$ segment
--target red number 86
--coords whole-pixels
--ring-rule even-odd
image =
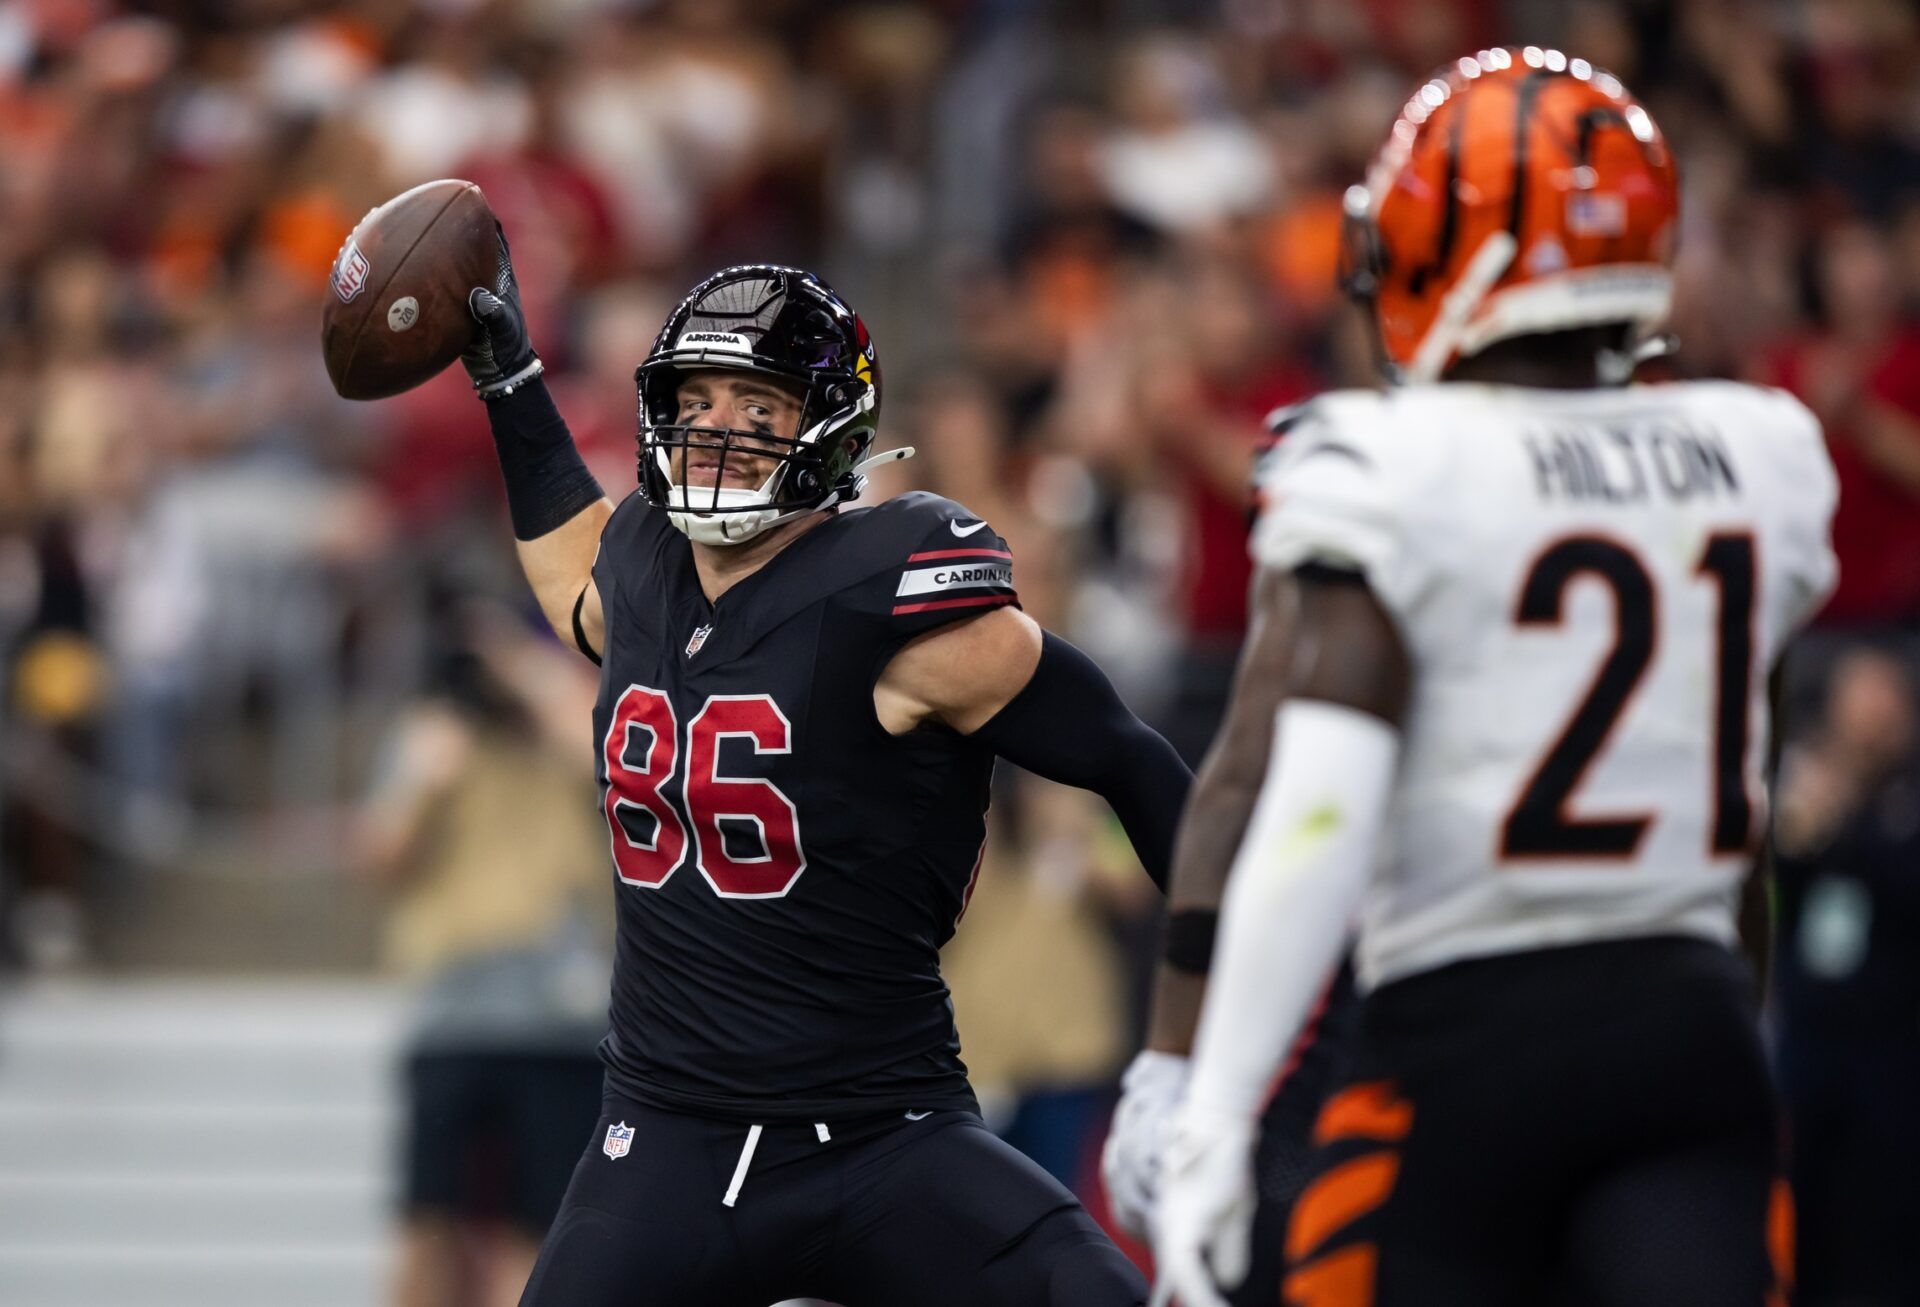
[[[601,808],[609,824],[615,868],[623,882],[643,888],[659,888],[685,862],[690,841],[696,867],[718,895],[733,898],[764,898],[785,896],[805,869],[795,804],[769,779],[719,775],[719,742],[730,735],[750,739],[756,755],[789,753],[792,726],[769,695],[711,696],[686,726],[686,767],[680,786],[692,831],[663,791],[675,775],[682,749],[672,701],[661,691],[632,684],[617,700],[602,748],[607,780]],[[739,858],[727,850],[721,821],[752,821],[758,830],[762,853]],[[645,810],[654,820],[650,839],[637,840],[620,815],[623,808]],[[635,754],[635,732],[646,732],[649,743]]]

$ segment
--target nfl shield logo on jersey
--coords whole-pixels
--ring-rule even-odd
[[[629,1152],[635,1129],[623,1121],[609,1126],[603,1146],[603,1151],[608,1158],[617,1160]]]
[[[712,630],[711,624],[698,627],[693,633],[686,647],[685,654],[689,658],[696,654],[703,646]]]

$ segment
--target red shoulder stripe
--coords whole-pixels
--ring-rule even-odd
[[[1006,594],[924,602],[895,606],[891,611],[894,616],[922,612],[967,607],[998,606],[1016,602],[1017,596]]]
[[[987,558],[1011,561],[1011,552],[985,549],[953,549],[922,552],[909,555],[907,562],[915,562],[959,558]]]

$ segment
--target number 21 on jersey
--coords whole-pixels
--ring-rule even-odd
[[[795,805],[775,783],[763,778],[720,776],[719,743],[730,736],[748,739],[756,756],[791,752],[792,725],[769,695],[712,695],[681,731],[671,700],[662,691],[631,684],[616,701],[602,750],[607,782],[601,806],[611,831],[613,859],[622,882],[644,888],[659,889],[691,854],[697,868],[718,896],[732,898],[772,898],[786,895],[805,869]],[[756,829],[761,852],[744,856],[729,850],[723,822],[751,823]],[[642,840],[629,824],[629,813],[650,817],[651,833]],[[692,829],[666,793],[675,778]]]
[[[1500,851],[1506,858],[1561,857],[1606,859],[1632,857],[1654,819],[1651,813],[1579,818],[1569,811],[1573,793],[1606,742],[1653,659],[1656,648],[1659,598],[1654,580],[1631,548],[1599,534],[1562,538],[1537,558],[1522,585],[1513,621],[1523,627],[1558,626],[1563,619],[1562,602],[1571,583],[1582,577],[1598,578],[1608,585],[1614,607],[1615,638],[1586,694],[1521,791],[1504,824]],[[1746,851],[1753,837],[1754,809],[1744,771],[1748,746],[1757,550],[1751,532],[1735,531],[1711,535],[1698,561],[1694,577],[1718,590],[1712,722],[1712,774],[1705,796],[1711,804],[1710,852],[1716,856]]]

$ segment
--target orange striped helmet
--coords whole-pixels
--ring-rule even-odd
[[[1343,277],[1350,292],[1369,304],[1390,372],[1410,383],[1436,380],[1453,363],[1505,338],[1613,323],[1630,324],[1643,334],[1667,315],[1673,283],[1669,269],[1678,205],[1676,169],[1663,135],[1615,77],[1558,51],[1531,47],[1485,50],[1442,69],[1410,97],[1366,178],[1347,192]]]

